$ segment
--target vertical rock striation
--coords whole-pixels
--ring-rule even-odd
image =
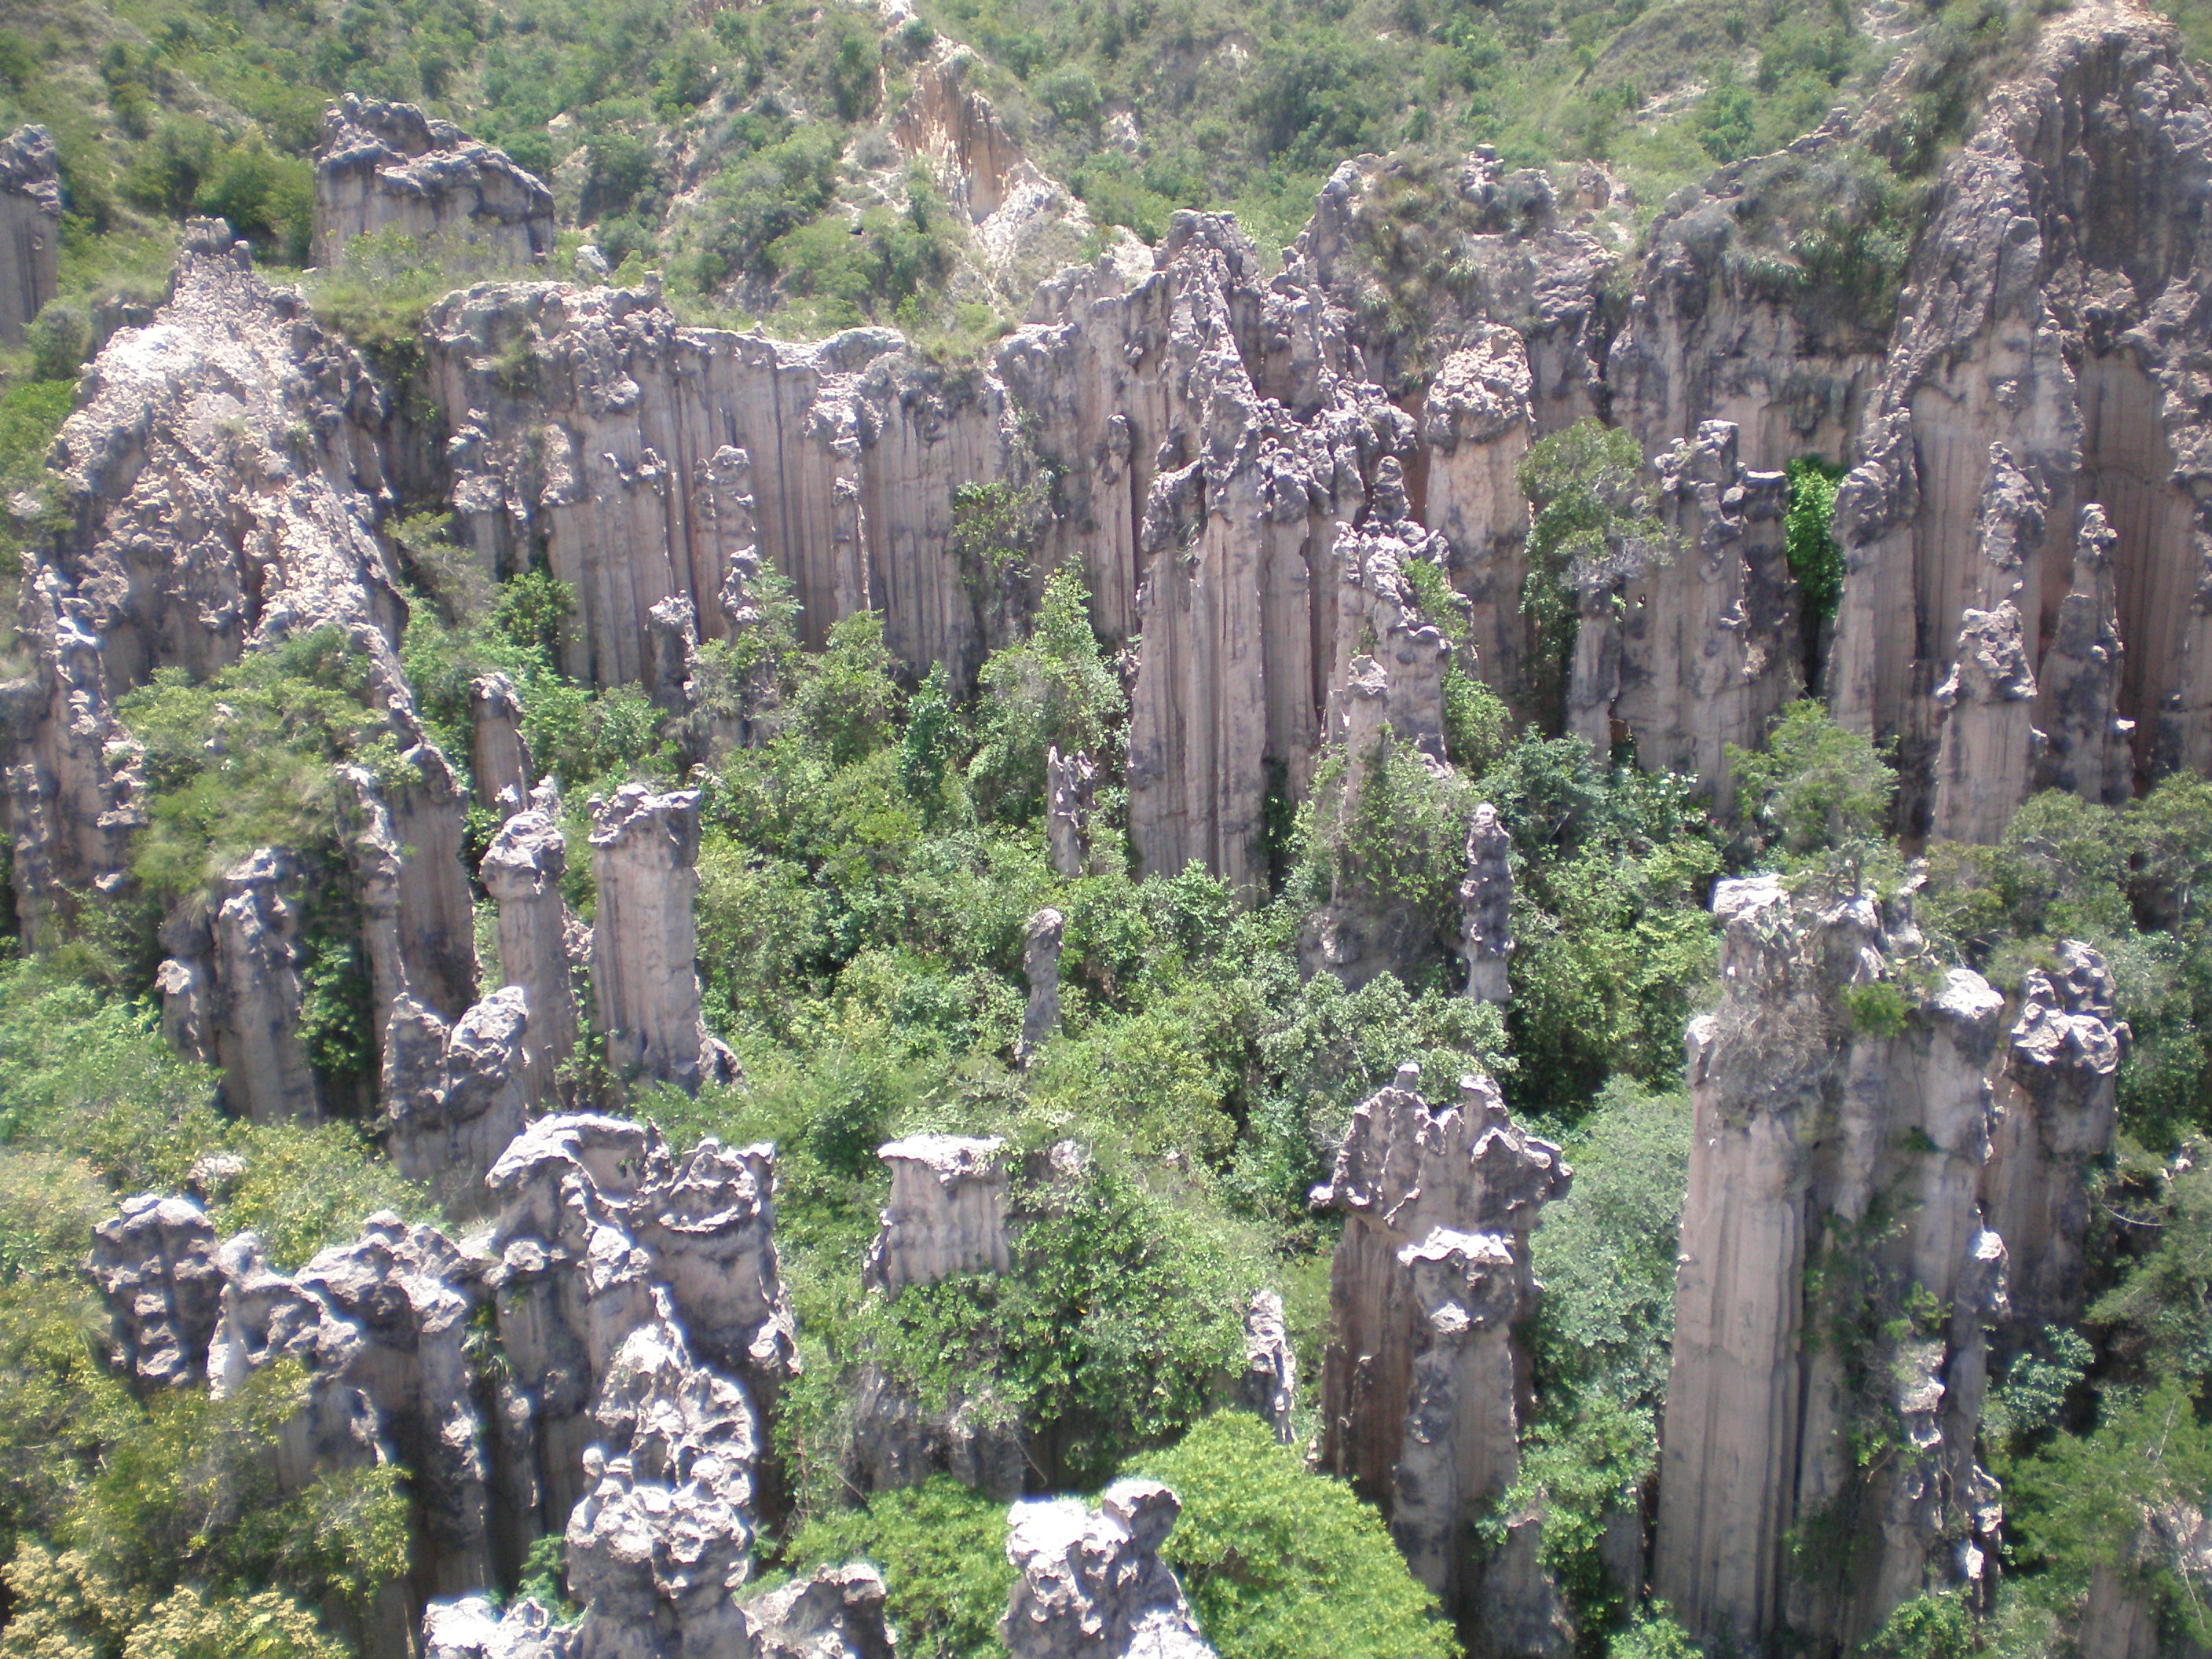
[[[558,821],[558,799],[549,781],[532,798],[529,808],[509,817],[494,837],[479,865],[479,877],[495,905],[499,961],[506,981],[523,991],[531,1022],[527,1053],[529,1098],[544,1104],[558,1095],[559,1070],[574,1053],[580,1022],[567,938],[574,918],[568,911],[560,886],[566,870],[566,845]]]
[[[2003,1313],[2004,1243],[1985,1225],[1978,1199],[1993,1109],[1986,1070],[1995,1054],[2002,1000],[1976,974],[1956,969],[1930,983],[1909,898],[1794,899],[1771,877],[1721,884],[1714,905],[1725,927],[1723,1006],[1692,1024],[1687,1044],[1695,1126],[1680,1258],[1675,1334],[1665,1423],[1653,1589],[1692,1632],[1766,1647],[1789,1632],[1826,1650],[1863,1643],[1904,1600],[1984,1572],[1997,1494],[1974,1460],[1990,1328]],[[1888,1454],[1866,1463],[1852,1449],[1881,1435]],[[1834,1539],[1833,1546],[1792,1553],[1793,1539]]]
[[[124,1200],[116,1216],[97,1224],[88,1269],[105,1300],[110,1316],[108,1361],[116,1370],[150,1389],[190,1386],[205,1381],[208,1349],[219,1317],[222,1282],[216,1266],[215,1230],[199,1205],[188,1199],[145,1194]]]
[[[498,149],[471,140],[458,126],[427,116],[414,105],[365,99],[349,93],[325,116],[322,140],[315,153],[315,204],[312,258],[324,270],[338,266],[347,243],[357,237],[388,233],[409,239],[441,242],[486,264],[526,265],[552,252],[555,232],[553,193]]]
[[[2133,1036],[2127,1023],[2114,1018],[2115,981],[2102,954],[2076,940],[2061,941],[2052,966],[2029,970],[2021,987],[2018,1018],[2008,1034],[1997,1087],[1998,1115],[1982,1187],[1989,1222],[2005,1243],[2008,1262],[2005,1347],[2014,1349],[2047,1324],[2071,1325],[2079,1319],[2086,1296],[2090,1173],[2111,1152],[2117,1121],[2117,1073]]]
[[[695,1094],[702,1084],[728,1082],[736,1073],[729,1050],[707,1033],[701,1014],[695,910],[699,830],[696,790],[656,794],[639,784],[629,784],[610,799],[593,797],[592,843],[599,908],[593,931],[592,978],[609,1070],[623,1083],[669,1083]]]
[[[1462,1078],[1456,1100],[1433,1105],[1418,1091],[1419,1068],[1411,1065],[1356,1109],[1328,1182],[1313,1193],[1315,1207],[1337,1210],[1346,1218],[1331,1272],[1331,1335],[1323,1362],[1321,1461],[1381,1508],[1417,1577],[1438,1595],[1480,1652],[1552,1651],[1561,1644],[1564,1626],[1540,1575],[1494,1574],[1474,1547],[1472,1526],[1516,1474],[1528,1363],[1513,1340],[1512,1326],[1534,1312],[1537,1292],[1527,1244],[1542,1206],[1565,1192],[1571,1175],[1554,1146],[1526,1135],[1510,1121],[1494,1083],[1480,1074]]]
[[[2069,665],[2047,686],[2034,673],[2055,653],[2069,665],[2083,642],[2056,637],[2079,546],[2073,532],[2084,507],[2099,504],[2109,526],[2118,635],[2127,646],[2115,708],[2093,716],[2131,721],[2134,775],[2167,764],[2212,769],[2212,639],[2203,595],[2212,510],[2206,419],[2191,380],[2212,287],[2212,199],[2201,186],[2212,148],[2204,89],[2171,27],[2124,0],[2106,0],[2046,21],[2028,68],[1990,93],[1964,149],[1945,168],[1935,215],[1920,236],[1881,377],[1870,395],[1834,520],[1848,568],[1827,678],[1839,719],[1900,744],[1907,827],[1990,837],[2033,777],[2031,730],[2078,730],[2080,669]]]
[[[1492,803],[1479,804],[1471,817],[1465,850],[1467,874],[1458,889],[1462,920],[1460,952],[1468,970],[1464,994],[1470,1000],[1502,1005],[1509,999],[1508,971],[1514,945],[1511,926],[1512,878],[1510,866],[1511,840]]]
[[[58,291],[58,259],[62,212],[61,185],[58,146],[45,127],[27,125],[0,139],[0,346],[14,349],[24,343],[26,327]]]

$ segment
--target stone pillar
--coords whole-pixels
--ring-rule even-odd
[[[113,1368],[143,1389],[192,1386],[205,1381],[208,1349],[220,1316],[222,1279],[216,1267],[215,1229],[200,1206],[186,1198],[146,1194],[124,1200],[116,1215],[97,1224],[88,1271],[100,1290],[110,1315],[109,1360]]]
[[[2051,642],[2043,657],[2035,715],[2046,741],[2037,763],[2035,787],[2067,789],[2092,802],[2117,806],[2133,794],[2135,723],[2118,715],[2124,648],[2118,630],[2118,584],[2112,557],[2118,540],[2101,505],[2091,501],[2081,509],[2069,592],[2060,605]]]
[[[1686,1042],[1695,1122],[1680,1244],[1675,1336],[1665,1416],[1653,1589],[1695,1636],[1762,1649],[1785,1631],[1822,1650],[1856,1649],[1904,1600],[1981,1571],[1996,1516],[1995,1486],[1973,1461],[1991,1326],[2001,1315],[2005,1249],[1976,1201],[1989,1150],[1993,1060],[2002,1001],[1977,974],[1936,975],[1910,915],[1911,895],[1795,900],[1775,877],[1721,883],[1714,908],[1725,924],[1722,1007],[1692,1023]],[[1893,1449],[1869,1467],[1855,1456],[1856,1425],[1872,1417],[1900,1425]],[[1857,1548],[1792,1552],[1808,1527],[1854,1540]]]
[[[1933,696],[1941,713],[1930,834],[1939,838],[1985,844],[1997,841],[2027,793],[2034,736],[2031,716],[2038,687],[2024,643],[2022,615],[2008,599],[1990,611],[1966,610],[1951,672]]]
[[[52,137],[43,126],[26,126],[0,140],[0,346],[14,349],[23,344],[26,327],[58,292],[58,258],[62,210],[58,149]]]
[[[521,988],[510,984],[475,1006],[452,1028],[414,997],[403,995],[391,1010],[381,1068],[385,1143],[399,1172],[429,1187],[448,1217],[459,1221],[483,1217],[494,1209],[485,1177],[526,1121],[531,1097],[526,994]]]
[[[579,1019],[565,936],[571,919],[562,895],[561,881],[565,871],[565,841],[557,819],[558,798],[548,786],[539,792],[538,803],[507,819],[479,863],[480,878],[496,904],[500,963],[506,983],[521,988],[530,1012],[531,1038],[527,1052],[530,1097],[541,1106],[556,1097],[559,1069],[574,1055]]]
[[[1033,915],[1027,925],[1023,961],[1030,994],[1018,1051],[1025,1062],[1060,1026],[1059,965],[1064,932],[1064,920],[1059,910],[1048,907]]]
[[[217,1047],[223,1071],[223,1093],[231,1110],[258,1124],[319,1117],[319,1094],[300,1029],[301,988],[298,974],[296,908],[289,890],[296,884],[297,870],[289,852],[263,848],[233,866],[219,881],[212,933],[217,995]]]
[[[609,1069],[621,1081],[666,1082],[694,1093],[703,1083],[728,1081],[735,1073],[728,1052],[707,1034],[701,1014],[694,907],[697,886],[695,866],[699,840],[696,790],[659,794],[632,783],[609,799],[593,797],[592,842],[599,908],[593,931],[593,985]]]
[[[2101,954],[2079,941],[2062,941],[2052,969],[2030,969],[2022,981],[2018,1018],[2008,1034],[1997,1091],[1998,1115],[1982,1189],[1990,1224],[2005,1241],[2009,1267],[2003,1346],[2015,1350],[2046,1325],[2075,1323],[2085,1302],[2089,1172],[2110,1151],[2117,1122],[2116,1075],[2132,1038],[2129,1024],[2114,1018],[2115,981]]]
[[[1419,1092],[1419,1067],[1407,1063],[1393,1083],[1357,1107],[1328,1183],[1315,1189],[1313,1203],[1346,1218],[1331,1271],[1331,1334],[1323,1364],[1322,1463],[1380,1506],[1417,1577],[1440,1597],[1475,1651],[1497,1652],[1506,1626],[1553,1632],[1528,1651],[1564,1650],[1566,1632],[1550,1611],[1500,1607],[1471,1528],[1516,1475],[1524,1357],[1516,1352],[1512,1327],[1533,1313],[1538,1294],[1527,1244],[1542,1206],[1565,1193],[1571,1176],[1556,1146],[1528,1136],[1511,1122],[1494,1082],[1481,1074],[1462,1079],[1456,1100],[1432,1104]]]
[[[1055,873],[1068,879],[1082,876],[1087,865],[1087,834],[1095,768],[1089,757],[1079,753],[1063,757],[1056,745],[1048,749],[1047,759],[1047,823],[1050,860]]]
[[[1465,848],[1468,873],[1458,890],[1463,915],[1461,952],[1468,969],[1465,994],[1469,1000],[1504,1005],[1509,999],[1508,970],[1514,944],[1511,930],[1512,879],[1509,859],[1512,842],[1492,805],[1482,802],[1473,813]]]
[[[1421,411],[1421,434],[1429,449],[1424,518],[1428,527],[1444,537],[1454,586],[1469,600],[1472,639],[1486,680],[1513,708],[1525,710],[1528,702],[1527,623],[1522,609],[1529,507],[1519,487],[1516,471],[1534,435],[1527,349],[1516,329],[1496,324],[1486,325],[1476,345],[1451,353],[1429,386]]]
[[[906,1286],[973,1273],[1005,1273],[1012,1265],[1006,1218],[1011,1174],[1003,1158],[1004,1139],[930,1134],[886,1143],[877,1154],[890,1170],[893,1187],[866,1266],[866,1283],[894,1297]]]
[[[521,731],[523,711],[516,687],[506,673],[494,672],[475,678],[469,690],[471,725],[471,757],[476,805],[503,819],[529,807],[533,781],[530,755]]]
[[[1292,1418],[1297,1399],[1297,1359],[1287,1328],[1283,1298],[1273,1291],[1255,1292],[1247,1307],[1244,1320],[1246,1368],[1243,1383],[1243,1402],[1272,1427],[1279,1441],[1288,1445],[1293,1439]]]

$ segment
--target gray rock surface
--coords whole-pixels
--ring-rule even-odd
[[[1294,1348],[1288,1330],[1282,1297],[1273,1291],[1263,1291],[1252,1295],[1244,1316],[1246,1367],[1243,1381],[1243,1402],[1272,1427],[1279,1441],[1287,1445],[1293,1440],[1292,1419],[1297,1402],[1297,1370]]]
[[[215,1229],[199,1205],[186,1198],[143,1194],[123,1200],[117,1215],[96,1225],[88,1270],[106,1304],[110,1317],[109,1364],[150,1390],[204,1382],[208,1349],[220,1316],[222,1281],[216,1265]]]
[[[1468,971],[1464,994],[1471,1000],[1502,1005],[1509,1000],[1508,973],[1514,942],[1511,928],[1512,878],[1510,860],[1512,842],[1492,804],[1480,803],[1470,818],[1465,851],[1467,874],[1458,889],[1462,919],[1460,952]]]
[[[1010,1511],[1006,1554],[1019,1573],[1000,1630],[1011,1659],[1211,1659],[1212,1655],[1174,1574],[1157,1554],[1182,1509],[1174,1492],[1155,1481],[1127,1478],[1108,1487],[1094,1510],[1078,1498],[1053,1498],[1016,1504]]]
[[[23,344],[25,328],[58,294],[62,205],[58,146],[46,128],[33,125],[20,128],[0,141],[0,347],[13,349]]]
[[[708,1033],[702,1019],[695,913],[699,835],[696,790],[656,794],[640,784],[629,784],[610,799],[593,797],[591,842],[599,907],[593,931],[592,978],[608,1068],[621,1083],[665,1082],[695,1093],[702,1084],[732,1081],[737,1068],[727,1049]]]
[[[531,1030],[527,1054],[530,1099],[544,1106],[560,1097],[559,1071],[574,1054],[579,1027],[578,1002],[568,937],[575,920],[567,908],[561,885],[567,866],[566,841],[559,823],[558,798],[549,779],[532,798],[528,808],[510,817],[494,837],[479,864],[479,878],[496,906],[496,934],[501,971],[507,983],[521,988],[529,1012]]]
[[[1721,883],[1714,907],[1725,926],[1721,1007],[1692,1023],[1687,1043],[1695,1122],[1680,1243],[1675,1334],[1667,1401],[1652,1587],[1692,1633],[1733,1628],[1747,1644],[1764,1644],[1785,1626],[1838,1647],[1863,1642],[1904,1600],[1983,1571],[1997,1514],[1996,1486],[1974,1462],[1990,1332],[2004,1314],[2005,1243],[1986,1224],[1979,1195],[1995,1112],[1988,1072],[1996,1054],[2003,1000],[1969,970],[1933,974],[1911,915],[1911,894],[1794,899],[1774,877]],[[1793,1557],[1789,1540],[1809,1516],[1842,1516],[1865,1548]],[[1851,1455],[1852,1425],[1870,1412],[1900,1424],[1895,1455],[1863,1469]],[[1853,1006],[1894,1006],[1897,1018],[1858,1018]],[[1886,1310],[1870,1329],[1858,1310]]]
[[[1346,1224],[1332,1264],[1330,1338],[1324,1355],[1320,1462],[1379,1506],[1416,1576],[1437,1595],[1477,1651],[1558,1652],[1569,1636],[1540,1572],[1492,1583],[1493,1565],[1474,1548],[1473,1523],[1516,1478],[1526,1358],[1516,1352],[1512,1327],[1534,1311],[1538,1292],[1527,1245],[1543,1205],[1566,1192],[1571,1176],[1557,1149],[1514,1126],[1492,1080],[1478,1073],[1462,1079],[1456,1099],[1433,1103],[1419,1092],[1419,1067],[1407,1064],[1394,1082],[1357,1107],[1328,1183],[1314,1190],[1313,1206],[1342,1212]]]
[[[1025,927],[1023,966],[1029,992],[1018,1054],[1026,1060],[1060,1028],[1060,987],[1059,965],[1064,936],[1065,921],[1060,910],[1048,907],[1032,915]]]
[[[385,1145],[400,1173],[428,1187],[451,1219],[465,1220],[485,1215],[494,1208],[485,1177],[525,1124],[530,1106],[529,1014],[526,993],[510,985],[492,994],[450,1027],[427,1006],[404,994],[392,1006],[386,1036],[381,1085]]]
[[[413,105],[347,95],[325,114],[322,140],[315,154],[315,205],[313,258],[318,266],[335,269],[351,240],[383,232],[465,247],[481,264],[521,266],[551,253],[555,233],[553,195],[544,184],[494,147],[474,141],[453,124],[430,118]]]

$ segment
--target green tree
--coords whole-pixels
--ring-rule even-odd
[[[1176,1447],[1133,1459],[1127,1471],[1161,1480],[1176,1492],[1183,1508],[1161,1552],[1180,1577],[1209,1644],[1223,1659],[1335,1659],[1352,1655],[1392,1656],[1392,1659],[1455,1659],[1460,1646],[1431,1594],[1414,1579],[1376,1512],[1340,1480],[1309,1473],[1297,1450],[1279,1444],[1256,1417],[1225,1411],[1196,1424]]]
[[[1047,577],[1036,622],[1027,640],[992,654],[978,675],[979,742],[967,774],[980,810],[998,821],[1018,823],[1032,820],[1043,808],[1047,750],[1056,745],[1065,756],[1084,754],[1111,772],[1126,709],[1121,683],[1091,627],[1086,592],[1077,572],[1063,568]]]
[[[1832,853],[1856,861],[1880,843],[1898,784],[1887,752],[1865,737],[1838,726],[1819,702],[1805,698],[1791,704],[1778,715],[1762,752],[1727,746],[1727,759],[1745,817],[1758,846],[1802,865]]]
[[[1530,688],[1537,706],[1555,724],[1562,716],[1568,662],[1573,651],[1583,590],[1609,586],[1666,556],[1667,533],[1650,510],[1643,454],[1632,434],[1590,417],[1535,442],[1519,462],[1516,476],[1534,511],[1528,544],[1529,573],[1523,585],[1522,608],[1531,619],[1537,636]]]
[[[921,1659],[988,1659],[1001,1651],[998,1624],[1006,1608],[1016,1575],[1006,1555],[1006,1506],[942,1475],[917,1487],[875,1494],[862,1509],[833,1510],[810,1521],[793,1537],[786,1556],[796,1571],[865,1559],[884,1573],[888,1594],[886,1609],[898,1632],[900,1653]]]

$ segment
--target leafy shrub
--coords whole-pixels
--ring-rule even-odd
[[[1820,702],[1806,698],[1790,705],[1778,716],[1763,752],[1728,746],[1727,757],[1745,817],[1762,847],[1802,862],[1826,854],[1861,854],[1882,835],[1898,782],[1887,752],[1866,738],[1837,725]]]
[[[978,675],[980,725],[977,749],[967,771],[980,811],[1009,823],[1028,822],[1043,809],[1047,750],[1056,745],[1064,755],[1085,754],[1111,775],[1126,706],[1119,678],[1107,660],[1088,619],[1088,596],[1077,574],[1063,569],[1047,577],[1036,619],[1028,641],[993,654]]]
[[[1006,1506],[941,1475],[919,1487],[878,1493],[862,1509],[834,1510],[807,1522],[784,1553],[795,1571],[861,1559],[876,1565],[884,1577],[888,1595],[886,1610],[898,1632],[900,1651],[923,1659],[987,1659],[1000,1651],[998,1622],[1006,1611],[1017,1573],[1006,1557]]]
[[[1454,1659],[1461,1648],[1431,1595],[1413,1578],[1376,1512],[1338,1480],[1308,1473],[1297,1450],[1279,1444],[1267,1427],[1246,1413],[1224,1412],[1200,1421],[1174,1448],[1134,1459],[1128,1470],[1163,1481],[1176,1492],[1183,1507],[1160,1553],[1179,1576],[1209,1644],[1223,1659],[1337,1659],[1348,1655],[1391,1655],[1396,1659]]]

